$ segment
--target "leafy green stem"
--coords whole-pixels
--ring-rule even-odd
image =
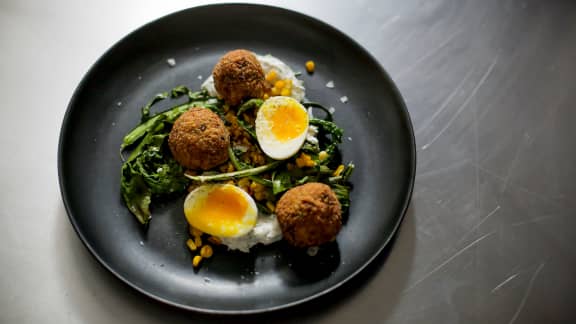
[[[217,181],[223,181],[241,178],[260,174],[264,172],[269,171],[274,169],[285,161],[276,161],[271,163],[257,167],[249,169],[242,170],[226,173],[217,174],[213,175],[202,175],[198,176],[184,175],[188,178],[194,181],[202,182]]]
[[[323,119],[330,122],[332,122],[333,118],[332,114],[329,109],[318,103],[312,102],[305,102],[307,103],[303,103],[302,105],[307,108],[317,108],[322,110],[326,113],[326,117]]]

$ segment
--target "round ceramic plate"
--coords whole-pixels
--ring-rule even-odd
[[[375,59],[353,40],[327,24],[298,13],[273,7],[250,5],[214,5],[189,9],[166,16],[136,30],[117,43],[96,62],[76,89],[63,121],[59,146],[59,177],[62,196],[71,222],[83,242],[100,263],[124,282],[152,298],[182,308],[211,313],[258,313],[288,307],[320,296],[336,288],[357,274],[381,252],[399,227],[411,196],[415,171],[415,143],[409,115],[397,88]],[[296,70],[304,71],[304,62],[311,59],[317,63],[314,75],[302,74],[309,99],[335,108],[335,121],[345,129],[342,153],[343,161],[354,161],[352,203],[347,220],[335,243],[325,247],[314,258],[293,249],[281,242],[255,248],[248,254],[219,250],[195,272],[191,264],[191,255],[185,245],[187,226],[182,209],[183,197],[153,205],[153,218],[149,227],[144,229],[124,206],[120,194],[120,166],[119,149],[123,136],[138,123],[141,107],[155,94],[182,84],[197,90],[221,55],[235,48],[245,48],[261,54],[269,53],[285,61]],[[336,84],[334,89],[325,86],[331,79]],[[174,67],[167,63],[170,58],[176,60]]]

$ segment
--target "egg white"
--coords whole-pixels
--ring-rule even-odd
[[[281,240],[282,238],[282,231],[275,215],[266,215],[260,214],[254,228],[245,235],[232,238],[220,238],[221,242],[228,247],[229,250],[238,250],[242,252],[248,253],[253,246],[260,244],[268,245]]]

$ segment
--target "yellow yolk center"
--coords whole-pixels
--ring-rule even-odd
[[[307,113],[301,109],[297,104],[288,104],[287,105],[283,105],[269,112],[266,117],[271,123],[271,130],[273,135],[280,141],[287,141],[296,138],[304,132],[307,125]]]
[[[192,209],[191,216],[195,218],[193,222],[195,227],[204,232],[222,236],[234,236],[238,230],[237,225],[242,223],[245,214],[249,206],[246,200],[237,192],[231,188],[217,188],[210,192],[202,203],[198,203]]]

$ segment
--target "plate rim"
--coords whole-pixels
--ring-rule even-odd
[[[411,118],[403,97],[394,81],[377,59],[365,48],[354,39],[327,22],[298,11],[278,6],[248,3],[220,3],[194,6],[168,13],[137,27],[122,37],[100,55],[91,65],[75,88],[66,108],[59,134],[57,157],[58,179],[61,196],[68,218],[80,240],[94,258],[106,269],[122,282],[151,299],[176,308],[207,314],[224,315],[242,315],[267,313],[293,307],[316,299],[337,289],[355,277],[374,261],[391,242],[398,233],[399,228],[402,223],[409,208],[414,189],[417,161],[417,154],[415,136]],[[355,270],[343,279],[320,291],[298,300],[283,304],[255,309],[239,310],[211,309],[175,302],[152,293],[140,287],[108,265],[94,249],[83,234],[76,221],[68,201],[68,195],[63,183],[63,148],[64,136],[70,124],[70,118],[71,112],[76,103],[78,95],[90,76],[101,61],[125,41],[139,31],[173,15],[178,15],[188,11],[204,9],[222,8],[241,7],[247,8],[254,7],[282,11],[286,14],[299,16],[303,19],[307,19],[328,29],[349,42],[369,58],[377,64],[379,72],[383,75],[390,85],[393,97],[398,103],[410,137],[411,155],[409,166],[410,174],[408,189],[403,199],[401,213],[388,236],[370,258],[362,264]]]

